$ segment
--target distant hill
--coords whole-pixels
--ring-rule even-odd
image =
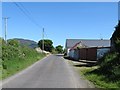
[[[32,40],[24,39],[18,38],[14,38],[14,39],[19,41],[21,45],[23,45],[27,46],[31,48],[35,48],[38,47],[38,46],[37,42],[36,42]]]

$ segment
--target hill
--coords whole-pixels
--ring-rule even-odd
[[[37,42],[36,42],[32,40],[24,39],[18,38],[14,38],[14,40],[18,40],[19,41],[21,45],[31,47],[29,48],[34,48],[38,47],[38,46]]]

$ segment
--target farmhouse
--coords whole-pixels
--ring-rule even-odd
[[[104,54],[110,50],[110,40],[106,40],[100,39],[96,40],[98,39],[68,39],[66,40],[66,44],[67,56],[68,56],[73,59],[77,60],[82,59],[89,60],[87,59],[92,60],[97,60],[101,58]]]

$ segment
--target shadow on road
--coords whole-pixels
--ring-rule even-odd
[[[54,54],[57,56],[62,56],[63,58],[64,54]]]
[[[73,65],[76,67],[89,67],[96,66],[96,63],[83,63],[85,64],[81,63],[83,64]]]
[[[69,60],[73,62],[74,63],[73,66],[78,67],[90,67],[98,65],[97,64],[97,60],[74,60],[68,57],[63,57],[67,60]]]

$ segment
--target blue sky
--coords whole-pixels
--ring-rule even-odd
[[[20,3],[22,2],[17,3],[20,6],[21,5],[25,8],[22,10],[26,12],[30,18],[34,19],[34,22],[32,22],[29,19],[15,4],[15,3],[10,3],[6,2],[8,3],[2,3],[2,17],[10,17],[8,20],[8,29],[7,33],[8,35],[7,37],[8,39],[13,38],[21,38],[30,39],[36,41],[42,39],[42,29],[44,26],[45,30],[45,38],[51,39],[54,43],[54,46],[59,45],[59,44],[64,46],[65,44],[66,39],[98,39],[102,38],[105,39],[109,39],[114,31],[115,24],[116,26],[118,22],[118,6],[117,2],[107,2],[102,3],[98,2],[99,3],[89,2],[75,2],[77,3],[69,2],[60,2],[57,3],[53,2],[45,2],[47,3],[39,2],[34,3],[32,2],[26,2]],[[39,26],[33,23],[36,22],[35,23],[39,24]],[[3,30],[4,28],[4,21],[3,23]],[[27,10],[23,10],[25,9],[27,9]]]

